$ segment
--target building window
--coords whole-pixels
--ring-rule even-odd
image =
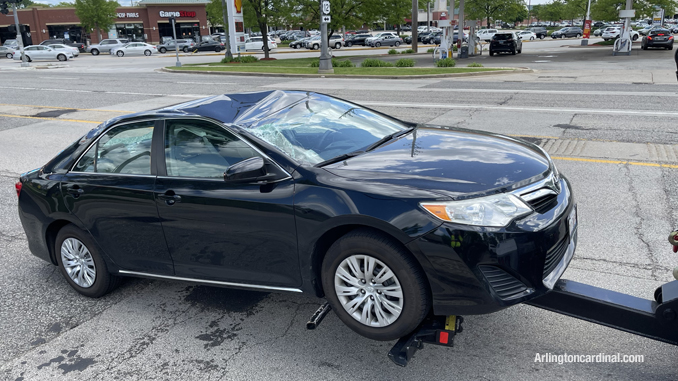
[[[145,42],[143,23],[127,23],[125,24],[116,24],[117,37],[130,40],[130,41]]]
[[[50,39],[64,38],[77,43],[82,43],[84,39],[83,38],[83,28],[79,25],[47,25],[48,34]]]
[[[176,25],[176,35],[177,39],[182,39],[191,38],[195,41],[200,41],[200,28],[199,23],[195,22],[189,22],[185,23],[177,22]],[[158,27],[161,40],[173,38],[172,23],[158,23]]]

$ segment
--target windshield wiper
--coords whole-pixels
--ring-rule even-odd
[[[392,134],[387,135],[383,137],[377,141],[366,148],[365,147],[365,152],[368,152],[375,149],[383,144],[396,138],[412,131],[417,128],[416,126],[405,130],[398,131]]]
[[[316,164],[315,163],[315,167],[320,167],[338,162],[357,156],[366,152],[363,150],[357,150],[359,151],[355,151],[340,155],[321,162]]]

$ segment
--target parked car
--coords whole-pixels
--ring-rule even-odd
[[[428,32],[424,31],[422,32],[418,32],[417,37],[417,41],[422,42],[427,39],[428,35],[434,32]],[[410,39],[411,40],[411,37],[410,35]],[[412,42],[410,41],[410,43]]]
[[[332,47],[334,49],[339,49],[343,46],[345,41],[342,35],[340,34],[334,34],[329,37],[329,44],[328,46]]]
[[[529,31],[522,31],[517,33],[518,37],[522,40],[529,40],[531,41],[537,39],[537,35],[533,32]]]
[[[98,298],[112,291],[124,275],[277,292],[300,292],[326,298],[341,321],[360,335],[377,340],[394,340],[413,332],[427,315],[467,315],[492,313],[537,298],[550,291],[569,265],[577,244],[577,210],[570,184],[543,148],[517,138],[477,131],[404,122],[346,101],[307,91],[268,91],[211,97],[161,109],[116,117],[103,123],[68,146],[41,168],[23,173],[15,185],[20,219],[32,254],[57,267],[67,283],[79,294]]]
[[[43,41],[38,45],[45,45],[47,46],[55,44],[60,44],[70,46],[76,48],[81,52],[85,52],[86,46],[82,43],[77,43],[72,41],[68,39],[48,39]]]
[[[674,37],[668,29],[654,29],[650,31],[649,35],[643,37],[641,44],[641,49],[646,50],[649,48],[653,48],[658,47],[667,49],[672,51],[674,42]]]
[[[493,36],[499,31],[496,29],[482,29],[477,32],[477,34],[478,38],[482,41],[491,41]]]
[[[178,46],[178,50],[182,51],[185,53],[192,51],[196,45],[193,39],[178,39],[176,40],[169,40],[161,44],[156,46],[157,51],[164,54],[168,51],[172,52],[176,51]]]
[[[14,55],[18,51],[11,47],[7,46],[1,46],[0,49],[0,58],[5,58],[12,59]]]
[[[72,53],[74,57],[78,57],[80,52],[80,51],[77,47],[69,46],[61,44],[53,44],[49,45],[46,45],[55,50],[68,51]]]
[[[17,40],[15,39],[7,39],[3,44],[3,46],[12,48],[16,50],[20,49],[19,48],[19,44]]]
[[[86,47],[86,52],[90,53],[95,56],[104,53],[110,53],[111,49],[119,47],[129,43],[129,39],[106,39],[97,44],[90,45]]]
[[[554,39],[559,38],[566,38],[573,37],[580,38],[583,34],[583,30],[579,27],[565,27],[551,33],[551,37]]]
[[[618,27],[609,27],[602,33],[602,38],[606,41],[618,38],[620,37],[622,28]],[[632,40],[632,41],[636,41],[639,37],[639,33],[636,31],[631,30],[633,31],[630,31],[630,36]]]
[[[440,45],[441,43],[442,38],[442,34],[438,35],[433,39],[428,42],[436,45]],[[455,31],[453,35],[453,44],[456,44],[458,40],[458,31]],[[464,42],[468,42],[468,37],[467,33],[464,33]]]
[[[355,45],[365,46],[366,44],[366,39],[372,37],[372,35],[370,34],[354,34],[350,39],[346,40],[345,41],[345,46],[348,47]]]
[[[223,43],[224,42],[211,40],[212,41],[204,41],[198,44],[193,47],[193,51],[213,51],[218,53],[225,49],[225,44]]]
[[[438,38],[439,41],[443,33],[441,32],[433,32],[422,38],[422,43],[427,44],[433,44],[435,39]]]
[[[150,56],[158,53],[157,47],[153,45],[145,43],[139,42],[132,42],[134,43],[129,43],[117,48],[111,50],[111,55],[115,55],[119,57],[122,57],[126,55],[141,55]]]
[[[513,32],[501,32],[495,34],[492,38],[489,48],[489,52],[490,56],[499,53],[510,53],[514,55],[522,52],[522,40]]]
[[[305,47],[306,40],[307,41],[309,40],[313,37],[304,37],[302,38],[301,38],[289,43],[289,47],[295,49],[297,49]]]
[[[595,30],[592,34],[597,37],[601,37],[604,31],[608,28],[613,27],[612,25],[608,24],[604,25],[603,24],[600,28]]]
[[[264,48],[263,37],[259,36],[260,37],[250,37],[246,39],[245,44],[245,50],[258,50],[262,51]],[[277,48],[277,43],[273,41],[269,38],[267,44],[268,42],[268,47],[269,51]]]
[[[48,46],[40,45],[31,45],[24,48],[24,54],[28,62],[31,62],[35,60],[51,60],[66,61],[73,58],[74,56],[70,50],[66,51],[61,50],[61,51],[53,49]],[[13,57],[14,60],[21,60],[21,54],[14,54]]]
[[[366,38],[365,43],[366,46],[373,46],[369,44],[371,43],[370,42],[380,38],[387,35],[393,36],[395,38],[399,38],[399,36],[394,32],[381,32],[371,37]]]
[[[367,40],[367,45],[371,47],[390,46],[399,47],[403,42],[402,38],[399,37],[392,34],[384,34],[379,37],[373,38]]]

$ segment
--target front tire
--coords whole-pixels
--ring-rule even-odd
[[[167,49],[163,47],[164,48],[160,48],[159,51],[159,52],[163,54],[167,52]]]
[[[346,47],[351,47],[352,45],[352,43],[351,42],[347,42],[346,45]]]
[[[188,53],[189,52],[189,48],[185,46],[182,50],[184,53]]]
[[[335,49],[339,49],[341,48],[341,44],[340,43],[336,43],[334,46]]]
[[[380,233],[365,229],[358,229],[344,236],[335,242],[327,252],[322,265],[322,282],[326,298],[340,319],[355,332],[370,339],[383,341],[394,340],[409,334],[420,324],[431,308],[430,293],[426,278],[419,265],[409,252],[388,237]]]
[[[118,57],[122,57],[124,56],[124,52],[122,51],[117,51],[116,54]]]
[[[313,50],[317,50],[319,49],[319,45],[318,44],[314,44],[312,47]]]
[[[59,54],[57,57],[58,61],[62,61],[62,62],[67,60],[67,57],[63,54]]]
[[[73,225],[67,225],[61,229],[57,235],[54,251],[56,255],[58,267],[69,285],[79,293],[88,297],[97,298],[107,294],[118,286],[120,278],[109,274],[106,264],[96,247],[92,239],[84,232]]]
[[[9,53],[7,53],[6,56],[6,58],[11,59],[13,59],[13,54]]]
[[[375,47],[377,47],[377,48],[381,46],[381,43],[377,42],[375,43]]]

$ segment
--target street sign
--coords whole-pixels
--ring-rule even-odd
[[[331,16],[327,15],[323,15],[321,18],[321,23],[323,24],[327,24],[331,22]]]
[[[322,2],[322,11],[324,15],[329,15],[330,13],[330,2],[326,0]]]

